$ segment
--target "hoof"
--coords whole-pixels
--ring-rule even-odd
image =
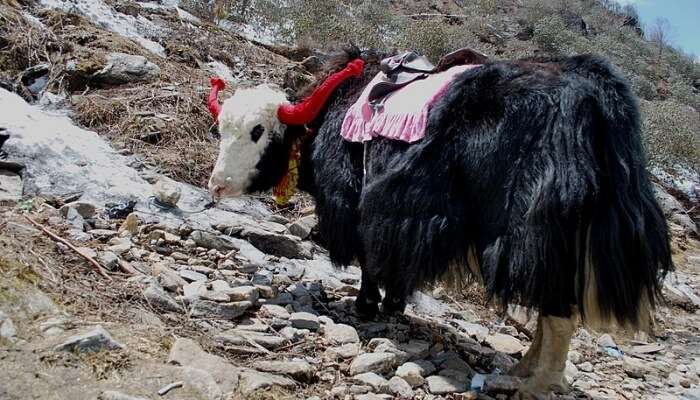
[[[403,314],[406,306],[405,300],[385,297],[382,303],[382,312],[385,314],[390,315]]]
[[[550,399],[555,398],[553,393],[558,393],[560,394],[569,392],[569,388],[563,378],[543,377],[531,376],[523,381],[519,389],[517,398],[522,400],[537,399],[535,400],[546,399]]]
[[[361,319],[370,320],[375,319],[379,309],[377,301],[373,301],[359,295],[355,301],[355,305],[356,313]]]

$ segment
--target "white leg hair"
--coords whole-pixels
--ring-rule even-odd
[[[537,330],[532,345],[524,357],[512,370],[510,374],[525,378],[520,391],[524,393],[531,393],[535,394],[546,393],[552,390],[565,390],[567,386],[564,377],[564,372],[569,345],[576,325],[574,317],[566,318],[547,316],[539,316]]]

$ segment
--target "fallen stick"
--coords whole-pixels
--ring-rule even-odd
[[[91,257],[85,254],[69,242],[53,233],[40,224],[35,221],[31,218],[26,215],[24,217],[31,223],[35,226],[41,230],[52,239],[65,245],[78,254],[84,258],[93,265],[99,274],[108,280],[113,280],[107,273],[105,269],[95,260]]]
[[[175,382],[165,386],[158,391],[158,395],[163,396],[165,395],[172,390],[178,388],[182,387],[184,385],[184,381],[179,381]]]

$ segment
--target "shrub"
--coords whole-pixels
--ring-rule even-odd
[[[642,101],[643,131],[643,139],[650,164],[671,168],[678,164],[688,165],[700,171],[700,117],[698,112],[687,106],[670,100],[665,101]]]

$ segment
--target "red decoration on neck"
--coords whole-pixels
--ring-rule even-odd
[[[218,101],[218,92],[225,89],[225,83],[223,79],[219,77],[211,77],[210,82],[212,87],[207,102],[209,111],[218,123],[218,117],[221,112],[221,106]]]
[[[333,74],[315,89],[311,95],[298,104],[294,105],[289,104],[278,107],[278,118],[283,124],[290,125],[304,125],[309,123],[314,120],[325,104],[328,98],[341,83],[350,78],[361,76],[364,68],[364,61],[361,59],[356,59],[350,62],[343,70]]]

